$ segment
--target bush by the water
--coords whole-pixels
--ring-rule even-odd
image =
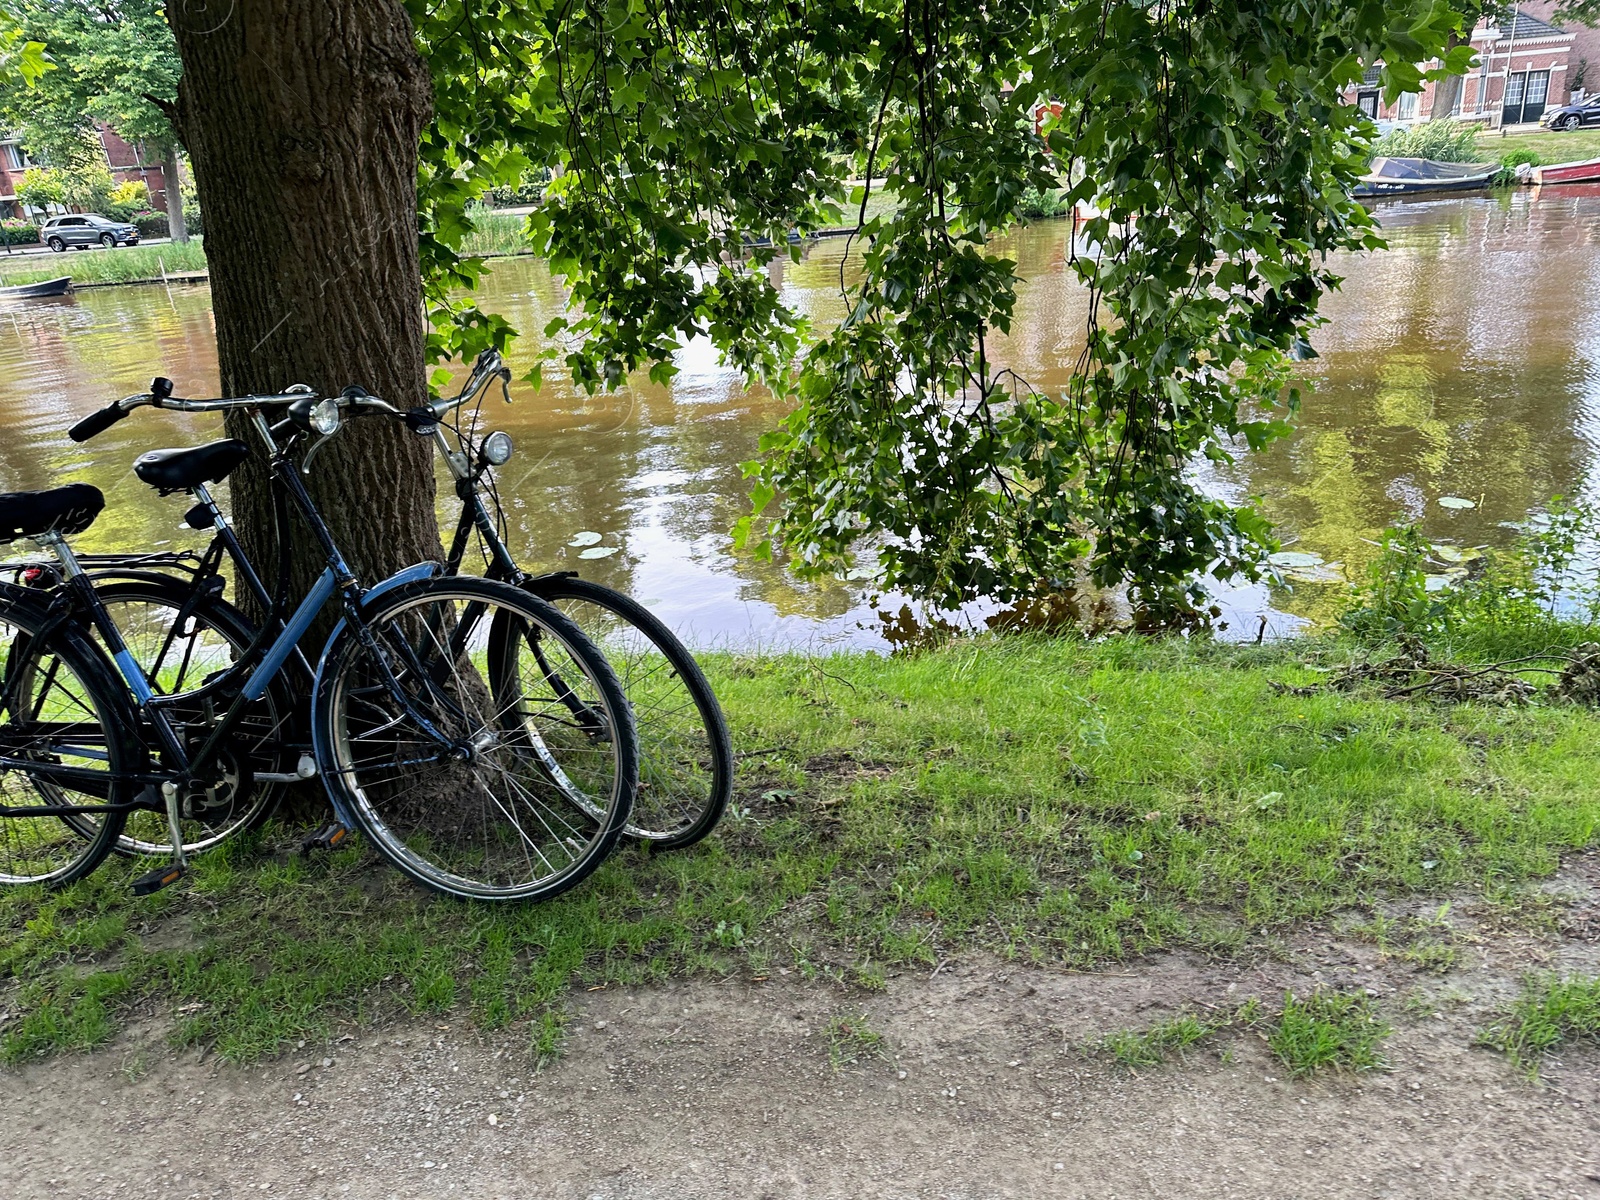
[[[1066,215],[1070,210],[1070,206],[1064,201],[1062,192],[1058,189],[1041,189],[1031,187],[1024,191],[1019,207],[1019,214],[1028,219],[1040,219]]]
[[[1424,158],[1435,161],[1468,163],[1482,161],[1476,143],[1479,126],[1448,120],[1424,122],[1391,132],[1373,145],[1373,156]]]
[[[1499,550],[1429,541],[1414,524],[1386,530],[1381,550],[1341,621],[1359,639],[1370,644],[1408,637],[1439,645],[1462,658],[1494,658],[1600,642],[1600,511],[1588,504],[1556,497],[1542,514],[1532,518],[1510,548]]]
[[[1542,161],[1541,156],[1531,149],[1521,148],[1509,152],[1500,158],[1501,167],[1492,181],[1495,186],[1506,186],[1516,181],[1517,168],[1524,165],[1537,167]]]

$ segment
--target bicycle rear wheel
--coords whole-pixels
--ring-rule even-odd
[[[454,577],[399,587],[374,601],[364,612],[368,637],[346,629],[330,653],[318,687],[312,716],[324,781],[377,847],[397,868],[431,888],[460,899],[546,899],[581,882],[609,855],[627,822],[638,770],[632,714],[607,663],[579,630],[550,606],[506,584]]]
[[[123,684],[104,656],[78,629],[58,624],[51,629],[41,609],[0,594],[0,741],[0,755],[7,759],[39,762],[38,772],[19,765],[0,769],[0,803],[11,810],[0,822],[0,884],[62,886],[89,874],[109,854],[124,826],[125,811],[29,815],[27,809],[69,805],[97,806],[130,804],[136,783],[128,777],[141,769],[147,758],[135,735],[133,712]]]
[[[606,656],[634,713],[640,756],[639,787],[625,836],[666,849],[684,848],[701,840],[717,825],[730,799],[733,770],[732,750],[725,720],[712,688],[690,652],[661,621],[637,601],[612,589],[573,576],[553,575],[528,578],[523,586],[570,618]]]

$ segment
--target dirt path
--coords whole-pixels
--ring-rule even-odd
[[[1111,972],[1077,976],[972,957],[931,974],[901,975],[878,995],[794,977],[585,993],[575,998],[565,1057],[541,1072],[531,1070],[523,1041],[484,1039],[463,1025],[423,1024],[360,1033],[247,1071],[167,1054],[157,1026],[96,1054],[41,1064],[7,1075],[0,1105],[0,1197],[54,1197],[475,1197],[516,1199],[986,1197],[1533,1198],[1600,1200],[1600,1051],[1569,1051],[1533,1086],[1496,1053],[1471,1047],[1472,1036],[1529,965],[1594,971],[1600,964],[1600,890],[1592,857],[1580,879],[1569,875],[1564,938],[1490,932],[1458,918],[1462,964],[1440,980],[1358,941],[1313,932],[1248,966],[1174,955]],[[1394,1029],[1390,1072],[1290,1081],[1253,1032],[1227,1033],[1178,1063],[1133,1074],[1081,1049],[1106,1031],[1146,1027],[1185,1006],[1223,1008],[1321,982],[1372,988]],[[828,1028],[838,1017],[863,1018],[886,1050],[843,1065],[831,1060]]]

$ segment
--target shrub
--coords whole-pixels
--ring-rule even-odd
[[[1341,623],[1364,642],[1374,643],[1405,635],[1425,637],[1444,632],[1450,614],[1445,604],[1429,591],[1427,563],[1432,548],[1415,526],[1409,525],[1386,529],[1380,553],[1369,569],[1366,585],[1357,589],[1352,607],[1340,617]]]
[[[1028,220],[1061,216],[1066,214],[1071,210],[1063,199],[1061,191],[1057,189],[1044,190],[1031,187],[1025,190],[1019,203],[1019,214]]]
[[[1509,151],[1500,159],[1501,167],[1492,181],[1495,186],[1507,186],[1516,181],[1516,168],[1523,165],[1537,166],[1542,162],[1541,158],[1536,152],[1526,148]]]
[[[506,207],[539,204],[542,200],[545,183],[541,181],[525,183],[515,187],[501,186],[491,188],[486,198],[489,207]]]
[[[35,244],[39,242],[39,226],[31,221],[12,218],[0,219],[0,233],[6,245],[20,245]]]
[[[1441,120],[1420,123],[1411,127],[1392,131],[1373,146],[1372,153],[1376,156],[1423,158],[1443,162],[1459,162],[1464,163],[1482,161],[1475,141],[1480,127],[1451,120]]]
[[[167,213],[145,209],[133,214],[130,219],[144,238],[157,238],[169,236],[170,231]]]
[[[1542,513],[1531,517],[1512,546],[1499,551],[1428,542],[1414,525],[1387,529],[1381,551],[1339,621],[1360,639],[1371,644],[1408,637],[1449,642],[1454,653],[1509,655],[1593,641],[1600,629],[1600,509],[1557,496]]]

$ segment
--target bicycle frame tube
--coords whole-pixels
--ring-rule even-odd
[[[338,588],[339,583],[331,566],[323,572],[294,613],[284,625],[283,630],[245,683],[241,693],[245,699],[252,701],[260,699],[271,682],[297,647],[300,640]]]

